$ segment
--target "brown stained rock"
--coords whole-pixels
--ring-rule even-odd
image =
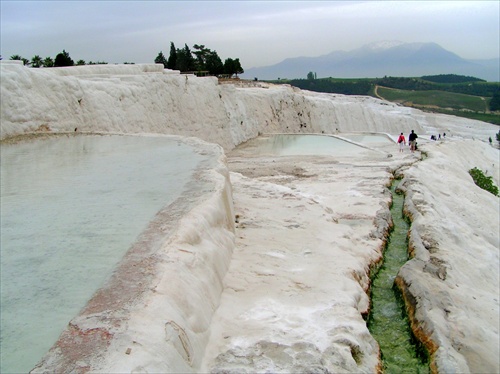
[[[100,328],[82,329],[74,324],[70,323],[67,329],[61,335],[53,349],[58,354],[53,356],[54,361],[51,365],[51,367],[61,371],[79,374],[83,374],[92,370],[91,360],[95,357],[106,351],[114,335],[104,328]],[[40,369],[44,370],[43,367],[44,362],[41,362],[38,366],[33,369],[32,373],[39,372]]]
[[[427,330],[426,326],[420,323],[415,317],[418,301],[411,292],[409,283],[408,285],[399,275],[393,280],[400,291],[403,298],[412,331],[416,339],[421,342],[429,354],[431,373],[437,373],[437,369],[434,355],[439,347],[436,342],[434,342],[431,336],[433,331],[425,331]]]

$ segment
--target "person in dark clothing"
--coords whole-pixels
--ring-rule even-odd
[[[408,138],[409,143],[411,152],[413,153],[415,151],[416,147],[416,140],[418,137],[414,130],[411,130],[411,132]]]

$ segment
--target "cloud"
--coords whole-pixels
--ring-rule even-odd
[[[36,54],[53,57],[63,49],[67,50],[73,59],[115,62],[152,62],[160,50],[168,53],[171,41],[178,47],[198,43],[217,51],[221,58],[239,58],[245,68],[275,64],[289,57],[322,55],[337,50],[351,50],[372,42],[397,39],[406,42],[435,42],[464,58],[491,58],[499,56],[500,4],[496,1],[193,1],[16,1],[2,0],[1,5],[1,52],[4,59],[15,53],[30,58]]]

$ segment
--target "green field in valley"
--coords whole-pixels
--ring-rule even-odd
[[[486,98],[482,97],[463,94],[436,90],[422,91],[416,91],[387,88],[378,86],[375,90],[379,97],[389,101],[401,103],[406,106],[422,107],[432,109],[442,108],[441,109],[466,111],[479,112],[488,112],[490,98]]]
[[[437,90],[419,91],[405,90],[376,86],[373,92],[375,96],[393,102],[400,103],[401,105],[414,107],[426,111],[458,116],[490,123],[500,125],[500,114],[497,112],[491,112],[488,110],[491,98],[463,94]]]
[[[334,93],[349,95],[363,95],[377,97],[389,101],[416,108],[424,111],[441,113],[473,119],[500,125],[500,82],[487,82],[477,78],[452,74],[420,77],[395,77],[352,79],[332,78],[333,77],[317,79],[311,71],[307,79],[299,79],[272,81],[272,83],[283,84],[288,84],[302,89],[319,92]]]

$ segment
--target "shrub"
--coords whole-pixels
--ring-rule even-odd
[[[491,193],[496,196],[498,196],[499,191],[498,187],[494,185],[493,181],[491,176],[488,177],[484,175],[484,173],[479,169],[475,167],[474,168],[469,170],[469,173],[473,179],[475,184],[479,187]]]

